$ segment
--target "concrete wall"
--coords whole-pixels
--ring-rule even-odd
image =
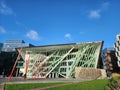
[[[106,71],[102,69],[88,68],[84,68],[76,67],[75,70],[75,78],[78,79],[92,79],[90,80],[97,79],[102,79],[106,78]]]

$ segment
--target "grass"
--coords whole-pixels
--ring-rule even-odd
[[[112,78],[110,79],[108,84],[106,88],[108,90],[120,90],[118,89],[120,86],[120,75],[118,74],[112,74]]]
[[[74,83],[69,85],[58,87],[47,89],[44,90],[105,90],[106,87],[108,83],[108,80],[91,80],[93,81],[88,81],[84,82]],[[59,84],[64,84],[60,82],[61,83],[34,83],[20,84],[6,84],[5,86],[5,90],[29,90],[35,88],[41,87],[52,86]]]
[[[53,86],[53,85],[62,84],[61,82],[57,83],[31,83],[17,84],[5,84],[5,90],[28,90],[40,87]]]
[[[65,86],[53,88],[49,89],[45,89],[48,90],[105,90],[106,88],[107,83],[108,85],[108,81],[106,80],[92,80],[94,81],[90,81],[78,83],[73,83],[75,84]]]

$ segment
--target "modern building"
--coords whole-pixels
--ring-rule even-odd
[[[2,75],[3,71],[5,76],[9,76],[10,73],[14,64],[17,57],[18,53],[16,50],[16,48],[20,47],[18,48],[23,47],[27,47],[34,46],[28,43],[26,43],[22,40],[6,40],[5,43],[4,42],[1,48],[0,61],[0,75],[1,73]],[[13,76],[15,74],[14,72]]]
[[[120,34],[119,34],[117,35],[116,36],[116,40],[117,40],[115,44],[114,45],[114,46],[116,53],[115,53],[118,60],[118,63],[117,61],[119,68],[120,66]]]
[[[21,63],[19,61],[16,67],[19,68],[20,68],[19,73],[20,74],[24,75],[28,78],[62,78],[74,78],[75,76],[75,69],[76,67],[87,68],[100,68],[100,56],[103,43],[103,41],[99,41],[101,42],[94,42],[76,43],[66,44],[52,45],[42,46],[30,47],[26,47],[22,49],[23,50],[19,53],[23,59],[23,61],[21,60],[20,59]],[[20,48],[17,48],[17,50],[21,50]]]
[[[117,73],[120,72],[120,68],[118,66],[117,61],[118,61],[116,56],[115,55],[115,49],[113,48],[105,48],[103,51],[103,58],[104,64],[104,68],[106,71],[108,76],[109,76],[113,73]]]

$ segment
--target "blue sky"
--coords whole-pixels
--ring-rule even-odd
[[[120,34],[120,0],[0,0],[0,42],[2,43],[6,41],[4,40],[11,39],[23,39],[25,42],[30,43],[35,45],[39,45],[60,44],[67,43],[80,42],[99,41],[103,40],[104,42],[104,47],[112,47],[114,42],[116,42],[116,34]]]

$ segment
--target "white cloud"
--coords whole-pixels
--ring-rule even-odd
[[[88,14],[89,18],[92,18],[97,19],[101,17],[102,16],[102,12],[103,12],[109,8],[110,3],[109,2],[105,2],[100,5],[102,6],[95,10],[90,10]]]
[[[26,33],[26,37],[27,37],[32,40],[39,40],[40,39],[38,33],[34,30],[30,30],[30,31]]]
[[[14,14],[13,10],[9,7],[2,1],[1,3],[0,1],[0,13],[4,15],[13,15]]]
[[[71,35],[72,34],[68,33],[64,35],[66,36],[65,37],[69,39],[71,39]]]
[[[100,18],[101,16],[100,11],[98,10],[93,10],[89,12],[89,17],[92,18]]]
[[[6,34],[6,31],[1,25],[0,28],[0,33],[4,34],[5,32]]]

